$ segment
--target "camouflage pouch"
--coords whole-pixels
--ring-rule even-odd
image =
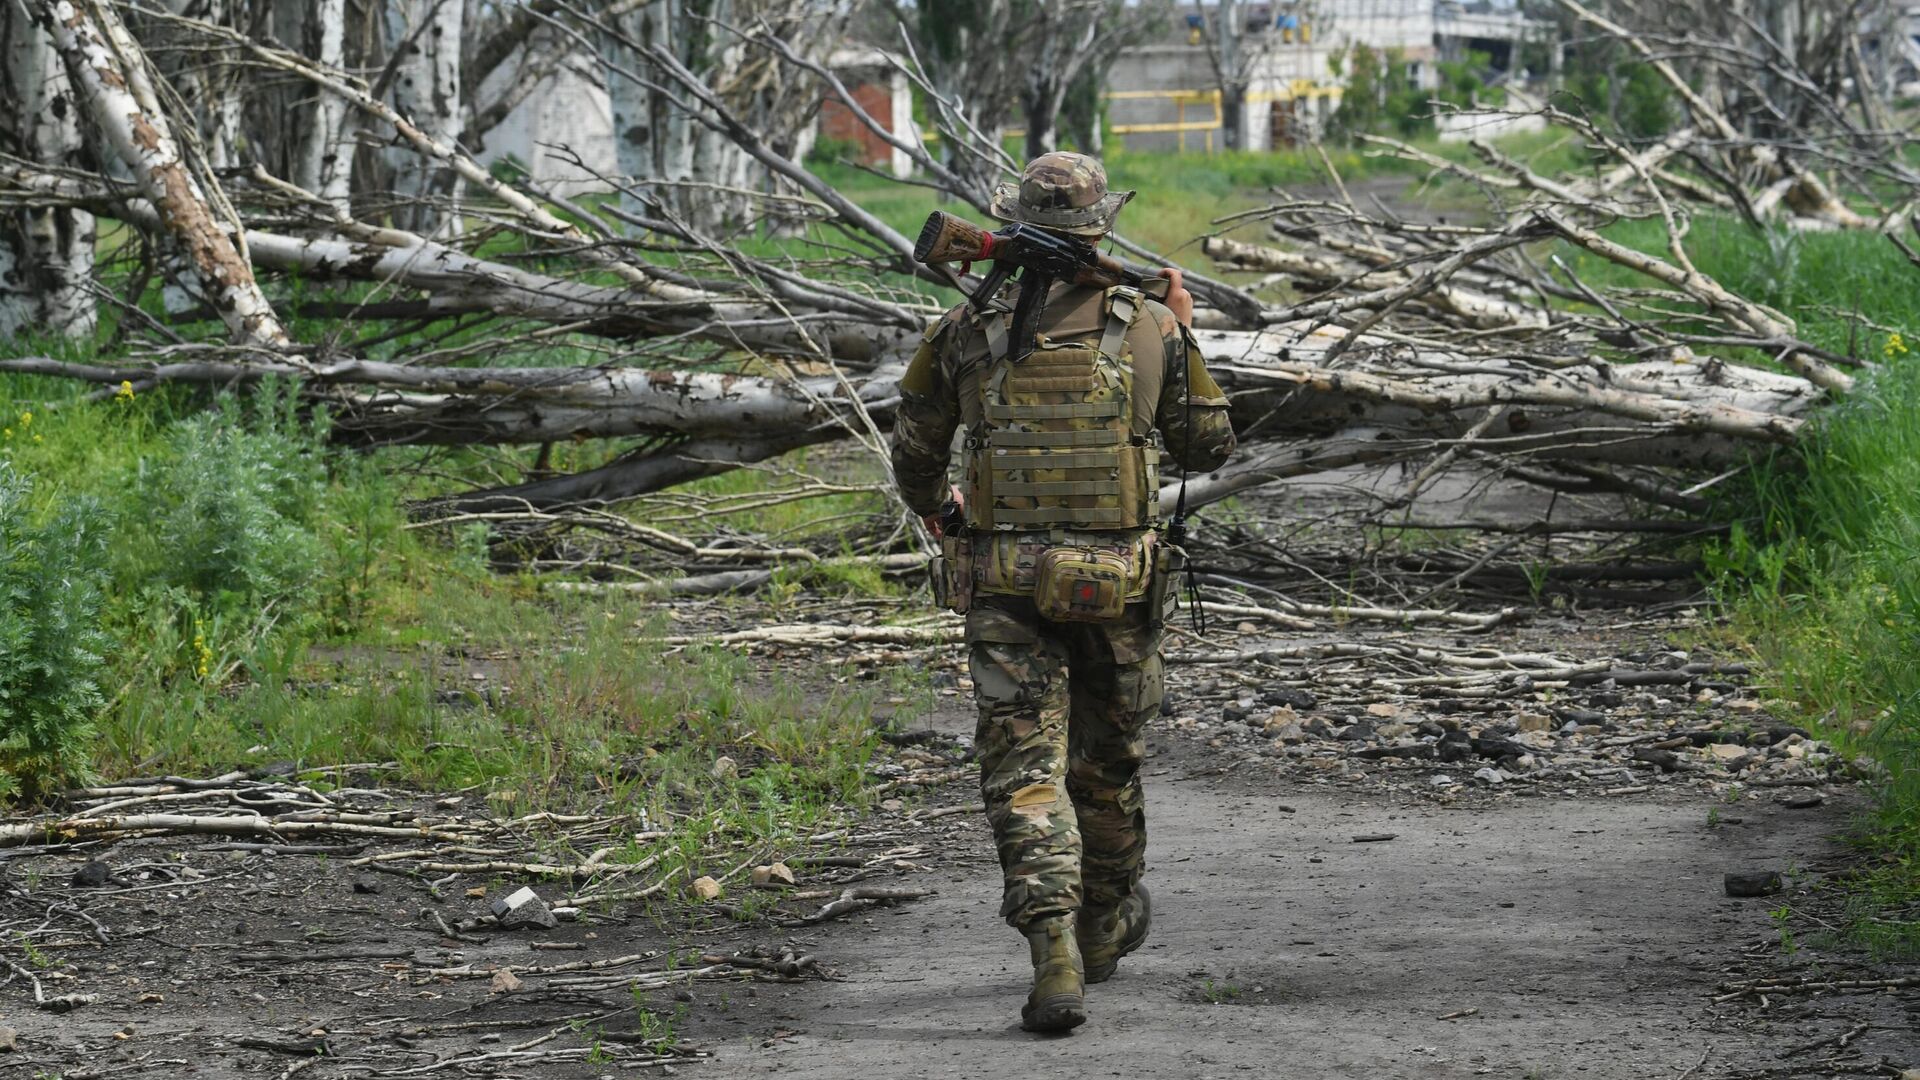
[[[949,533],[939,539],[942,552],[939,560],[943,565],[946,582],[942,605],[963,616],[971,610],[974,591],[974,541],[971,535],[956,535]]]
[[[927,567],[929,585],[934,601],[935,608],[946,608],[950,606],[950,584],[948,573],[947,559],[944,554],[934,554]]]
[[[1177,581],[1188,565],[1188,557],[1185,549],[1161,539],[1155,546],[1151,576],[1146,595],[1149,625],[1156,629],[1164,627],[1178,607]]]
[[[1038,612],[1044,619],[1063,622],[1112,622],[1122,617],[1132,582],[1130,560],[1117,553],[1101,549],[1062,546],[1048,549],[1039,559],[1034,597]]]

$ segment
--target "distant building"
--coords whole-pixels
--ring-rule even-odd
[[[478,159],[489,166],[510,160],[518,163],[534,181],[564,194],[611,189],[601,177],[618,175],[611,108],[603,77],[590,56],[557,66],[488,133]],[[917,138],[912,116],[912,98],[908,79],[881,50],[848,48],[833,53],[830,63],[864,111],[890,132],[905,131]],[[815,138],[829,138],[853,145],[858,162],[904,177],[912,174],[912,157],[876,134],[833,95],[823,97],[818,123],[807,131],[795,153],[803,158]],[[481,90],[484,101],[505,93],[518,66],[517,59],[501,65]]]
[[[917,141],[918,137],[912,114],[912,98],[909,80],[884,52],[877,49],[844,49],[833,54],[830,64],[861,109],[890,134],[905,132]],[[859,163],[888,171],[901,179],[911,174],[914,165],[909,154],[885,140],[833,94],[822,101],[817,131],[818,137],[851,145]]]
[[[1334,73],[1332,59],[1357,44],[1403,54],[1417,86],[1437,86],[1437,61],[1465,59],[1471,52],[1485,53],[1496,71],[1512,71],[1518,44],[1546,28],[1524,18],[1512,4],[1478,0],[1317,0],[1309,3],[1278,2],[1241,4],[1238,16],[1246,20],[1246,47],[1256,56],[1239,145],[1250,150],[1315,140],[1340,100],[1344,79]],[[1110,74],[1108,119],[1114,134],[1130,148],[1149,150],[1218,150],[1224,143],[1217,106],[1217,82],[1206,43],[1205,20],[1217,17],[1218,6],[1208,5],[1198,12],[1186,11],[1161,38],[1124,51]]]

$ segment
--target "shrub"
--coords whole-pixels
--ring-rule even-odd
[[[107,641],[100,627],[101,602],[107,576],[103,514],[91,500],[70,500],[43,525],[34,526],[28,506],[29,482],[6,461],[0,461],[0,798],[37,793],[86,774],[94,715],[103,703],[99,683]]]
[[[291,388],[269,386],[253,399],[250,417],[233,398],[223,398],[216,410],[181,421],[173,428],[165,456],[142,462],[135,480],[137,520],[121,531],[128,541],[128,571],[138,586],[182,591],[211,616],[305,607],[313,599],[321,572],[324,546],[312,527],[326,492],[325,464],[318,441],[325,433],[325,419],[312,426],[302,424]]]

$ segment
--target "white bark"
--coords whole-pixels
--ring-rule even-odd
[[[456,143],[465,127],[461,77],[461,39],[466,0],[395,0],[387,10],[387,43],[396,68],[391,97],[394,109],[430,138],[450,144]],[[395,172],[392,191],[401,201],[395,211],[395,224],[411,231],[442,237],[458,235],[462,228],[458,206],[464,185],[457,172],[434,167],[404,147],[397,147],[388,155]]]
[[[220,54],[190,51],[165,67],[165,76],[185,96],[195,123],[195,133],[210,166],[218,171],[239,166],[245,98],[239,71]],[[166,0],[165,8],[175,14],[200,19],[225,27],[240,29],[244,21],[239,14],[245,10],[247,0]]]
[[[92,335],[97,321],[96,304],[89,285],[94,261],[95,223],[91,213],[70,207],[42,206],[28,208],[0,219],[0,341],[36,329],[72,338]],[[20,152],[34,162],[57,167],[80,166],[83,141],[78,123],[78,102],[50,38],[33,24],[25,9],[10,0],[0,0],[0,68],[5,77],[0,89],[0,107],[11,113],[0,122],[12,128]]]
[[[345,211],[351,194],[353,147],[346,137],[347,102],[321,90],[303,112],[304,126],[296,152],[295,182]],[[309,0],[296,6],[305,10],[300,28],[302,52],[319,66],[337,71],[345,67],[345,0]]]
[[[106,0],[33,0],[36,12],[51,32],[68,74],[103,144],[127,166],[138,189],[153,203],[165,232],[176,242],[196,277],[203,295],[214,307],[237,345],[285,347],[290,340],[254,278],[251,267],[216,220],[203,189],[187,167],[150,80],[144,54]]]
[[[1414,273],[1405,269],[1379,270],[1352,259],[1298,252],[1240,242],[1224,237],[1208,237],[1202,244],[1203,253],[1233,268],[1271,272],[1290,278],[1309,292],[1325,291],[1340,286],[1349,291],[1368,291],[1390,289],[1413,280]],[[1441,284],[1422,294],[1408,306],[1456,317],[1467,325],[1482,329],[1523,326],[1541,328],[1547,325],[1547,313],[1542,309],[1449,284]]]
[[[627,211],[647,218],[666,213],[704,232],[720,233],[739,225],[748,210],[742,193],[751,186],[750,159],[738,146],[673,103],[673,96],[642,85],[671,86],[673,81],[643,51],[659,47],[719,92],[714,77],[741,62],[742,47],[718,26],[735,18],[734,0],[659,0],[615,19],[616,34],[603,41],[603,62],[613,113],[617,164],[629,189],[621,197]]]

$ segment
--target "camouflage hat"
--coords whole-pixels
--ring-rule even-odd
[[[1109,232],[1121,207],[1136,194],[1132,191],[1109,193],[1105,169],[1097,159],[1077,153],[1057,152],[1041,155],[1026,166],[1018,182],[1004,182],[996,187],[989,211],[998,220],[1028,223],[1058,232],[1085,237],[1099,237]]]

